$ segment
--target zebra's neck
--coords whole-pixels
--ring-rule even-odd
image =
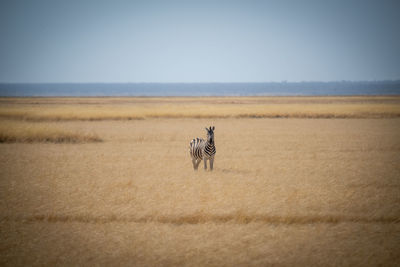
[[[213,158],[216,152],[216,150],[214,142],[210,142],[207,140],[204,147],[203,154],[204,152],[203,157],[204,157],[208,159],[211,158]]]
[[[207,140],[205,146],[210,147],[211,147],[215,146],[214,142],[215,141],[211,142]]]

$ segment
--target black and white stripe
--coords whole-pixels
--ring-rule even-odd
[[[189,149],[192,160],[194,170],[197,170],[201,160],[204,160],[204,169],[207,169],[207,160],[209,160],[210,164],[210,169],[213,170],[213,164],[216,151],[214,139],[214,133],[215,127],[209,127],[211,128],[206,128],[207,132],[207,140],[205,141],[204,139],[198,138],[193,139],[190,143],[190,147]]]

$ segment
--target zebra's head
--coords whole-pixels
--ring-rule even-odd
[[[215,128],[213,125],[211,128],[211,125],[208,129],[207,127],[205,128],[207,131],[207,141],[212,144],[213,142],[214,144],[214,132]]]

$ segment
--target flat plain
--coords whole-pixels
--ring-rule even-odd
[[[204,98],[0,98],[0,241],[0,266],[38,265],[244,266],[400,266],[400,97],[211,97]],[[188,150],[189,141],[195,137],[205,138],[205,126],[215,125],[216,156],[214,171],[193,170]]]

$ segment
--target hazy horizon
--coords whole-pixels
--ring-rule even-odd
[[[10,97],[49,96],[116,96],[221,96],[311,96],[368,95],[400,95],[400,81],[393,81],[353,82],[340,81],[336,82],[301,82],[297,83],[287,82],[263,83],[25,83],[21,84],[17,83],[12,83],[8,84],[0,83],[0,96]]]
[[[173,82],[175,81],[169,82],[99,82],[95,81],[85,82],[6,82],[0,81],[0,84],[290,84],[313,83],[323,83],[327,84],[340,83],[396,83],[400,83],[400,79],[386,79],[384,80],[329,80],[325,81],[313,80],[289,81],[285,80],[279,81],[259,81],[255,82],[243,81],[230,82],[228,81],[219,81],[213,82],[215,81],[203,82]]]
[[[0,83],[258,83],[285,82],[395,81],[400,80],[400,37],[398,30],[400,23],[400,1],[196,1],[22,1],[6,1],[0,2]]]

